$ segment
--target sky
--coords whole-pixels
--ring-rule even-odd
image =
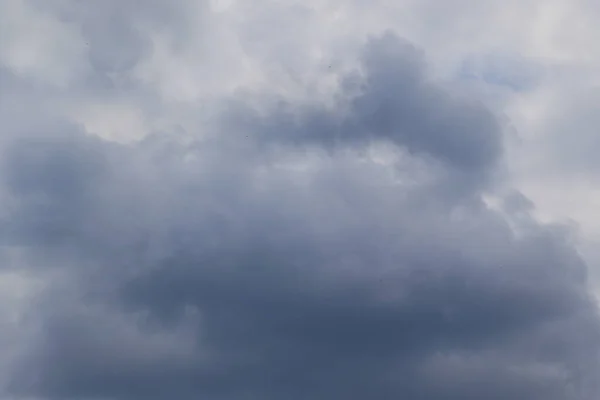
[[[600,399],[600,190],[600,163],[597,156],[600,97],[600,4],[591,0],[145,0],[0,0],[0,400],[273,400],[277,399],[590,400]]]

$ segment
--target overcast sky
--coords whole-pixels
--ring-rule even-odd
[[[600,189],[600,47],[600,2],[589,0],[0,0],[0,400],[305,400],[481,400],[597,400],[600,396]]]

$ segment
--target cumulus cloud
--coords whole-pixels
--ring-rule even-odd
[[[365,37],[356,52],[350,52],[326,95],[310,97],[255,86],[242,92],[225,91],[217,98],[176,102],[161,82],[153,86],[146,81],[160,43],[141,33],[170,31],[172,48],[186,53],[183,37],[196,32],[188,14],[211,9],[183,1],[170,8],[156,0],[134,18],[121,16],[108,1],[75,9],[72,1],[45,3],[25,2],[78,21],[97,7],[108,11],[84,26],[107,40],[92,43],[89,70],[65,89],[51,87],[16,72],[12,63],[0,70],[0,78],[12,101],[0,101],[3,129],[0,145],[0,206],[3,274],[36,281],[36,287],[10,299],[20,311],[18,318],[0,308],[0,317],[10,334],[0,345],[13,350],[2,354],[2,393],[10,398],[134,400],[207,397],[212,399],[341,398],[593,400],[600,394],[600,318],[588,289],[587,267],[575,249],[568,228],[536,222],[531,201],[517,192],[496,207],[484,200],[500,181],[505,167],[504,124],[493,110],[434,78],[422,50],[391,31]],[[122,143],[92,134],[72,114],[74,101],[111,98],[137,104],[154,129],[141,139]],[[182,116],[182,124],[153,124],[152,111]],[[108,33],[124,40],[117,52]],[[194,106],[201,117],[189,117]]]

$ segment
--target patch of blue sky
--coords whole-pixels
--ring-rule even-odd
[[[533,61],[517,55],[510,55],[498,53],[491,54],[472,55],[464,59],[457,72],[457,78],[460,80],[475,80],[479,83],[500,87],[517,92],[522,92],[534,89],[538,84],[543,75],[543,69],[541,65]]]

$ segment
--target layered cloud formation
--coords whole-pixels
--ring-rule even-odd
[[[532,215],[532,202],[516,190],[493,204],[486,199],[507,184],[506,139],[509,125],[490,104],[437,77],[423,50],[389,29],[363,35],[352,45],[331,41],[340,54],[319,65],[296,57],[314,53],[298,39],[295,54],[274,37],[261,43],[271,12],[280,17],[282,37],[292,25],[301,30],[307,20],[323,31],[308,7],[288,9],[286,4],[265,2],[263,12],[234,4],[182,1],[151,1],[143,7],[136,2],[6,1],[1,5],[17,22],[3,39],[0,109],[2,123],[0,185],[2,288],[0,358],[2,398],[12,399],[382,399],[594,400],[600,395],[600,315],[589,288],[588,267],[576,249],[569,228],[541,223]],[[53,40],[40,46],[16,26],[29,18]],[[217,23],[226,19],[245,34],[236,39]],[[244,68],[226,63],[245,53],[246,75],[233,75]],[[160,66],[173,65],[174,76],[164,76]],[[183,71],[181,65],[198,65],[198,70]],[[317,2],[326,11],[335,2]],[[206,46],[217,38],[223,46]]]

